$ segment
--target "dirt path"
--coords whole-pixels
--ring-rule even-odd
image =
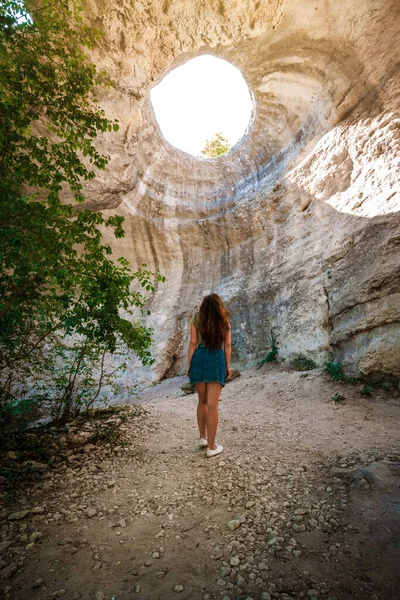
[[[224,388],[220,409],[220,440],[226,449],[221,456],[209,460],[196,444],[195,397],[181,395],[182,378],[175,378],[142,392],[140,402],[149,413],[124,423],[124,442],[116,447],[94,448],[87,454],[72,455],[69,468],[51,474],[15,506],[2,509],[0,556],[2,596],[17,600],[45,600],[53,598],[103,600],[219,599],[223,600],[313,598],[344,600],[394,600],[399,597],[400,531],[400,450],[398,445],[400,417],[399,400],[378,392],[371,398],[362,398],[357,387],[334,384],[318,371],[303,373],[268,366],[247,372]],[[346,396],[344,404],[336,405],[331,399],[336,392]],[[21,518],[12,513],[25,509],[31,511]]]

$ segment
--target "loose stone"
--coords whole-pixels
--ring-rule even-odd
[[[36,515],[38,514],[42,514],[46,511],[45,510],[43,506],[37,506],[31,509],[31,513]]]
[[[44,536],[41,534],[43,533],[36,531],[29,536],[29,541],[32,543],[34,543]]]
[[[31,511],[27,510],[23,510],[11,514],[8,516],[8,520],[11,521],[21,520],[25,518],[29,513]]]
[[[13,577],[17,571],[18,568],[16,563],[12,562],[14,563],[11,563],[7,566],[2,569],[0,573],[0,578],[4,580],[5,579],[9,579]]]
[[[174,592],[180,593],[181,592],[184,590],[184,586],[182,585],[176,585],[174,588]]]
[[[230,560],[230,562],[231,566],[235,566],[233,567],[239,566],[240,563],[240,559],[238,555],[234,555]]]
[[[299,508],[295,510],[295,515],[300,515],[300,516],[304,515],[308,513],[308,510],[304,508]]]
[[[8,548],[8,547],[12,545],[12,541],[8,540],[4,540],[6,541],[0,542],[0,552],[2,552]]]

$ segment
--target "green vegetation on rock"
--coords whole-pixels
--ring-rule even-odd
[[[310,359],[303,355],[297,355],[292,361],[293,366],[300,370],[306,371],[307,370],[313,370],[313,369],[317,368],[317,364],[311,359]]]
[[[106,216],[77,205],[84,201],[83,183],[94,178],[97,170],[105,168],[108,158],[96,149],[95,140],[98,135],[118,130],[118,123],[107,119],[93,95],[95,86],[107,85],[107,79],[87,60],[86,51],[96,43],[100,33],[83,24],[78,4],[64,1],[46,3],[28,13],[26,4],[22,1],[3,1],[0,11],[0,207],[2,218],[0,230],[0,420],[6,421],[24,398],[56,404],[58,417],[65,421],[100,397],[100,391],[105,383],[110,384],[116,370],[123,367],[123,360],[110,370],[105,367],[106,357],[130,349],[146,364],[153,362],[149,351],[153,332],[140,323],[146,299],[139,289],[154,290],[154,280],[165,280],[160,274],[152,274],[144,267],[133,273],[125,259],[112,260],[112,248],[102,242],[101,228],[111,228],[117,238],[124,236],[121,216]],[[61,191],[73,198],[72,202],[61,201]]]

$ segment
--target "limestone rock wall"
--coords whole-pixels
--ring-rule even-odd
[[[216,291],[231,308],[235,363],[242,365],[253,364],[267,354],[271,330],[278,340],[281,356],[288,358],[300,352],[321,362],[331,355],[354,373],[400,377],[399,189],[400,99],[400,6],[396,0],[328,0],[194,1],[164,0],[157,2],[120,0],[119,4],[89,0],[86,6],[87,18],[106,32],[92,58],[113,77],[114,86],[97,94],[108,115],[120,119],[120,132],[99,138],[99,146],[111,156],[108,170],[91,183],[86,192],[89,206],[126,216],[126,238],[112,241],[116,255],[126,255],[134,267],[145,262],[168,277],[150,300],[151,323],[155,328],[154,352],[158,362],[151,373],[133,363],[128,376],[150,380],[185,372],[188,320],[205,293]],[[201,161],[174,149],[161,136],[149,100],[149,88],[171,69],[202,53],[218,55],[240,68],[254,96],[255,115],[247,135],[224,157]]]

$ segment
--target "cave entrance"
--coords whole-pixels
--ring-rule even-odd
[[[209,158],[227,153],[246,133],[250,126],[254,112],[254,103],[249,89],[240,71],[227,61],[210,55],[204,55],[190,60],[167,74],[150,92],[150,98],[157,122],[163,136],[171,145],[182,151],[198,158]]]

